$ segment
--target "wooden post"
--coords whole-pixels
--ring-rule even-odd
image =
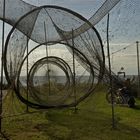
[[[75,99],[75,103],[76,103],[76,99],[77,101],[76,96],[76,89],[75,84],[76,86],[75,80],[76,76],[75,78],[76,75],[75,70],[75,55],[74,50],[75,52],[74,47],[74,32],[72,28],[72,45],[73,49],[72,47],[73,51],[73,91]],[[75,113],[76,113],[77,109],[75,104]]]
[[[44,26],[45,40],[46,48],[46,52],[47,62],[48,60],[48,54],[49,56],[48,52],[47,39],[46,25],[44,21]],[[49,96],[51,93],[51,84],[50,81],[51,83],[50,78],[50,73],[49,75],[50,70],[48,62],[47,63],[47,73],[48,77],[49,89]]]
[[[110,54],[109,43],[109,15],[108,13],[107,22],[107,51],[108,57],[109,71],[110,84],[111,92],[111,97],[112,111],[112,127],[115,128],[115,123],[114,110],[114,95],[112,90],[113,88],[112,81],[111,68]]]
[[[27,70],[26,68],[27,76],[27,97],[26,97],[28,102],[29,98],[28,100],[29,97],[29,82],[28,71],[29,63],[28,59],[29,61],[28,56],[29,48],[28,50],[29,45],[28,47],[29,40],[27,36],[27,53],[26,51],[27,57]],[[26,112],[29,112],[29,107],[27,103],[26,108]]]
[[[2,28],[2,50],[1,63],[1,87],[0,100],[0,133],[2,133],[2,108],[3,108],[2,104],[3,102],[2,101],[3,93],[2,89],[3,91],[3,86],[2,88],[3,84],[3,60],[4,46],[4,40],[5,26],[5,22],[3,21]],[[3,2],[3,19],[5,18],[5,0]]]
[[[139,61],[139,41],[136,41],[137,55],[137,61],[138,75],[138,91],[137,89],[138,93],[138,97],[140,97],[140,74]]]

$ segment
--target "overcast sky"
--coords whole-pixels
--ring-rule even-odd
[[[123,67],[125,68],[126,74],[137,74],[136,50],[136,44],[135,42],[140,40],[140,29],[139,31],[140,25],[140,0],[121,0],[121,1],[110,13],[110,41],[111,53],[116,52],[117,50],[121,49],[123,50],[116,53],[114,53],[113,57],[111,57],[112,67],[114,72],[118,72],[122,66]],[[24,0],[24,1],[37,6],[44,5],[56,5],[61,6],[72,9],[73,10],[77,12],[87,18],[87,19],[91,17],[101,5],[105,0]],[[100,34],[102,38],[105,47],[105,54],[106,52],[106,23],[107,17],[104,17],[96,26],[96,27]],[[129,45],[131,46],[126,49],[123,49],[124,48]]]
[[[89,17],[93,15],[93,14],[98,8],[105,0],[23,0],[29,3],[37,6],[46,5],[55,5],[65,7],[73,10],[88,18]]]
[[[113,71],[118,72],[122,66],[123,67],[125,68],[126,74],[137,74],[137,68],[136,49],[136,45],[135,41],[140,40],[140,29],[139,31],[140,25],[140,0],[121,0],[121,1],[110,13],[110,41],[111,53],[116,51],[122,48],[122,49],[122,50],[117,53],[114,53],[111,57],[112,67]],[[77,12],[87,18],[87,19],[90,18],[101,5],[104,1],[105,0],[54,0],[26,0],[26,2],[29,2],[34,5],[48,5],[46,4],[62,6],[69,8]],[[105,54],[106,52],[106,16],[96,27],[98,30],[103,40],[103,42],[105,46]],[[131,46],[126,49],[123,49],[123,48],[129,45]]]

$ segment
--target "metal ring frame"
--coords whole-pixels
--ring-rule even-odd
[[[97,36],[100,43],[102,56],[103,60],[98,59],[99,65],[99,77],[98,82],[95,87],[94,85],[93,87],[94,79],[94,67],[85,55],[76,48],[67,43],[67,42],[65,43],[63,39],[59,41],[47,42],[40,44],[30,51],[23,59],[17,74],[15,81],[15,85],[14,87],[16,94],[22,102],[34,108],[42,109],[51,108],[55,108],[70,107],[74,106],[78,104],[91,94],[99,83],[103,76],[104,72],[105,61],[103,47],[101,39],[99,34],[95,28],[94,28],[90,22],[80,15],[68,9],[62,7],[56,6],[42,6],[33,10],[26,14],[18,20],[18,21],[13,27],[9,33],[6,40],[4,54],[4,65],[5,75],[9,85],[11,82],[7,68],[7,50],[10,39],[11,36],[14,31],[22,19],[23,19],[30,14],[31,14],[35,11],[44,8],[52,8],[62,10],[67,12],[77,17],[81,20],[88,24],[95,33]],[[23,98],[21,94],[20,93],[20,83],[19,79],[22,67],[24,62],[27,58],[31,52],[42,45],[45,45],[46,43],[49,44],[54,44],[58,43],[60,44],[64,44],[69,48],[72,50],[73,50],[77,57],[82,58],[90,69],[90,73],[92,78],[92,83],[86,94],[78,99],[77,101],[66,105],[65,104],[55,105],[43,105],[38,103],[34,103]],[[68,64],[61,59],[59,58],[56,59],[60,60],[63,64],[64,66],[60,65],[62,64],[57,64],[57,62],[52,62],[54,63],[60,67],[64,72],[65,73],[68,80],[69,82],[69,76],[67,71],[65,67],[70,68]],[[31,72],[41,60],[46,59],[47,63],[49,62],[46,58],[42,58],[42,59],[35,63],[33,67],[31,69],[28,76],[29,76],[29,80],[28,83],[31,79]],[[52,57],[48,57],[49,59]],[[69,38],[65,39],[68,40]],[[30,38],[29,35],[28,38]]]

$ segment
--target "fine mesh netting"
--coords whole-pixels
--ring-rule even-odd
[[[139,11],[140,1],[138,0],[132,0],[134,1],[128,0],[122,0],[110,11],[109,30],[109,36],[110,50],[110,54],[112,69],[113,78],[116,77],[115,79],[117,80],[118,78],[116,74],[120,71],[121,67],[122,67],[125,69],[122,71],[126,72],[126,75],[133,75],[137,75],[137,58],[136,41],[139,41],[140,33],[138,29],[139,28],[140,18],[140,9]],[[105,17],[95,26],[98,30],[101,36],[103,42],[105,55],[106,57],[106,62],[108,65],[108,60],[106,46],[107,46],[106,39],[107,17]],[[106,81],[110,80],[107,78],[105,78]],[[119,81],[119,85],[121,82],[121,78]],[[137,76],[135,76],[136,78],[137,80]]]
[[[86,19],[74,12],[70,10],[61,7],[53,6],[43,6],[33,10],[22,17],[20,19],[15,25],[10,32],[7,38],[5,48],[5,71],[9,84],[15,82],[15,89],[18,96],[23,102],[31,106],[36,107],[46,108],[51,107],[60,107],[73,106],[77,104],[85,98],[89,96],[101,79],[103,75],[104,69],[104,56],[102,43],[99,35],[96,29]],[[69,58],[68,56],[64,58],[61,54],[52,53],[52,47],[56,46],[59,52],[58,46],[65,50],[67,49],[69,53]],[[77,33],[75,36],[75,30],[85,23],[85,21],[90,28],[78,35]],[[26,63],[28,57],[31,62],[29,68],[29,74],[25,75]],[[42,54],[41,59],[38,55],[33,62],[32,58],[36,49],[40,53],[42,49]],[[63,76],[63,82],[60,81],[60,76]],[[84,71],[79,73],[78,69],[82,69]],[[29,50],[27,55],[27,53],[27,46]]]
[[[98,32],[93,26],[99,22],[120,0],[106,0],[105,2],[93,16],[88,21],[80,15],[68,9],[56,6],[42,6],[37,8],[22,1],[15,0],[15,1],[6,0],[6,6],[5,19],[2,18],[3,13],[2,11],[1,19],[14,26],[8,35],[5,46],[4,58],[5,60],[4,62],[5,74],[9,84],[13,84],[16,92],[21,101],[33,107],[40,108],[61,107],[74,106],[91,94],[95,88],[102,78],[104,73],[104,55],[102,42]],[[60,54],[52,53],[52,49],[54,46],[60,51],[58,48],[61,47],[64,51],[68,50],[67,55],[65,57]],[[41,54],[41,58],[38,54],[34,61],[33,58],[35,55],[35,51]],[[108,81],[108,68],[105,71]],[[60,82],[60,76],[63,76],[63,82]],[[3,10],[3,2],[1,2],[1,11]],[[28,60],[30,64],[29,68],[27,65]],[[27,66],[28,68],[27,73],[25,73]]]
[[[5,17],[4,20],[8,23],[12,25],[14,25],[19,19],[21,17],[25,14],[34,9],[35,8],[36,8],[35,6],[28,4],[21,0],[5,0],[6,5],[5,9],[6,9]],[[121,0],[106,0],[102,5],[97,11],[89,20],[92,24],[93,25],[97,24],[117,3]],[[76,28],[75,33],[75,35],[80,34],[85,31],[89,29],[91,27],[86,23],[84,23],[80,25],[79,28]],[[0,18],[3,19],[3,1],[1,0],[0,3]],[[25,27],[21,25],[17,27],[20,30],[25,34],[28,33],[25,31],[29,29],[28,28],[27,26],[25,30],[24,28]],[[31,39],[34,40],[39,43],[41,43],[40,40],[36,39],[39,37],[39,38],[43,38],[41,33],[38,33],[38,37],[34,38]],[[71,30],[70,29],[70,33],[65,30],[64,31],[67,36],[69,36],[71,34]],[[38,15],[31,15],[30,19],[31,21],[33,17],[34,18]],[[46,15],[45,11],[42,15]],[[26,24],[30,25],[29,24],[29,20]],[[36,14],[38,13],[33,13]],[[23,22],[25,23],[25,21]]]

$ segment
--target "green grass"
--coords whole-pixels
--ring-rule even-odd
[[[138,99],[136,103],[137,108],[133,109],[123,106],[115,105],[115,129],[112,128],[111,105],[106,102],[105,95],[105,89],[100,89],[102,90],[97,90],[95,94],[91,96],[79,105],[76,114],[73,108],[58,110],[56,109],[43,111],[39,111],[35,113],[30,113],[13,117],[7,118],[3,118],[3,129],[10,140],[67,140],[139,140],[140,136],[140,102]]]

